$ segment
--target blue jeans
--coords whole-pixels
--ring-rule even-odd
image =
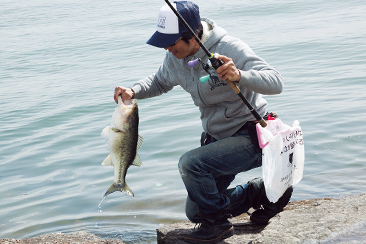
[[[261,150],[259,149],[257,141],[253,139],[253,128],[244,128],[245,126],[231,137],[217,141],[214,139],[209,140],[208,144],[192,150],[186,153],[181,157],[178,165],[182,179],[187,190],[188,194],[186,205],[186,214],[189,220],[193,222],[201,222],[197,212],[202,212],[207,214],[214,213],[225,209],[229,211],[234,217],[248,211],[251,206],[247,194],[247,184],[240,185],[236,187],[228,189],[229,185],[235,178],[236,174],[261,166]]]

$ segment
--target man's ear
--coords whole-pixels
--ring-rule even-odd
[[[195,38],[193,36],[189,39],[189,43],[192,44],[192,43],[196,42]]]

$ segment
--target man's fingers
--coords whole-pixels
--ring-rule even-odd
[[[227,57],[223,55],[217,55],[216,58],[220,59],[225,63],[216,70],[219,76],[222,80],[229,81],[239,81],[240,77],[240,73],[236,67],[232,59]]]
[[[123,88],[119,87],[116,87],[115,90],[114,95],[114,99],[117,104],[118,104],[118,96],[122,95],[123,93]]]

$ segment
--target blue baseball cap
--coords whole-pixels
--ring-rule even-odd
[[[167,4],[160,9],[157,25],[157,30],[150,38],[146,43],[156,47],[163,48],[168,47],[172,45],[180,38],[183,33],[188,31],[184,25],[178,18]],[[194,30],[200,25],[201,21],[199,13],[199,7],[195,4],[189,1],[175,1],[173,5],[175,8],[181,15],[190,27]]]

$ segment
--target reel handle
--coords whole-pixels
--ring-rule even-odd
[[[199,61],[198,57],[197,59],[193,60],[188,62],[188,64],[191,68],[195,66]]]
[[[203,76],[199,79],[201,83],[205,83],[206,82],[210,79],[210,75],[205,75],[207,76]]]

